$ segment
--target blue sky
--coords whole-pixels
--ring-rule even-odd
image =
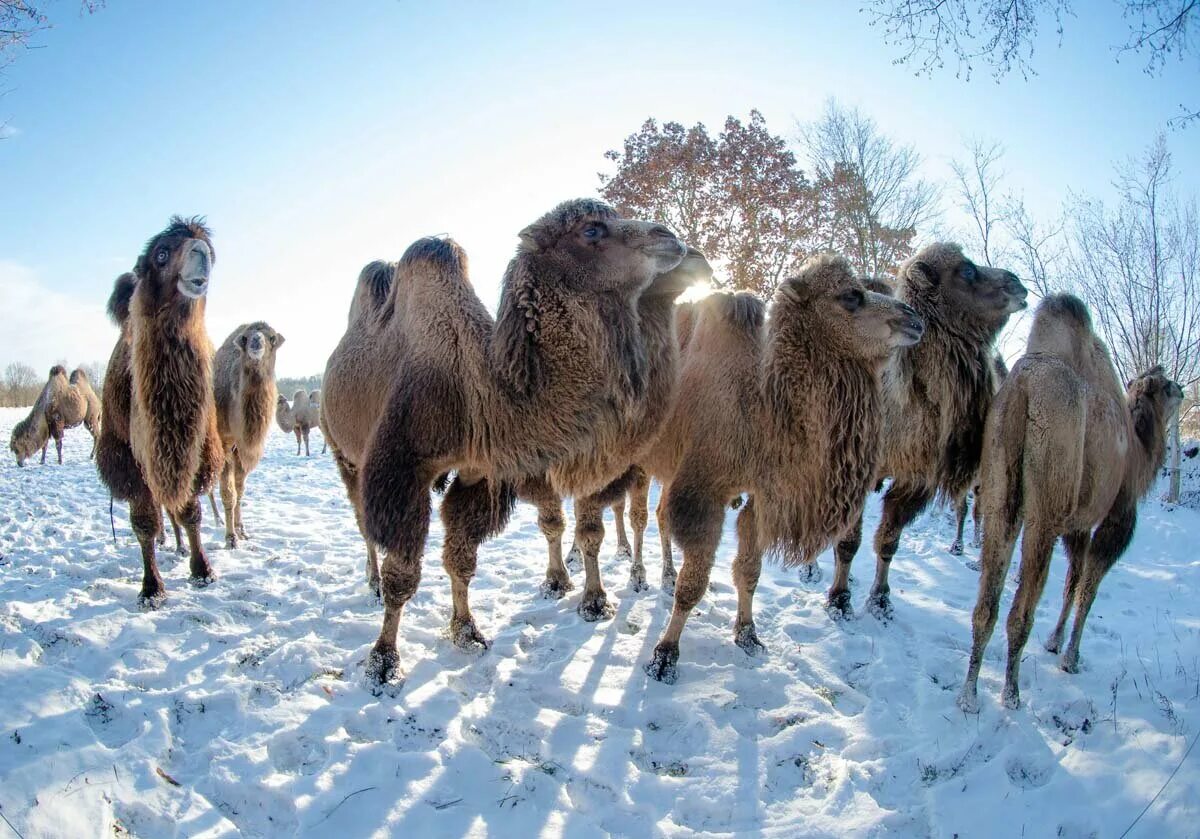
[[[604,155],[649,116],[711,125],[758,107],[778,134],[818,114],[828,96],[863,109],[891,136],[922,151],[927,176],[943,181],[967,134],[1003,141],[1008,182],[1041,216],[1054,212],[1070,188],[1104,195],[1114,162],[1141,151],[1183,101],[1197,100],[1197,59],[1169,67],[1164,77],[1147,77],[1135,56],[1116,63],[1110,45],[1123,40],[1124,27],[1112,3],[1087,3],[1091,12],[1069,20],[1062,49],[1049,34],[1039,45],[1036,77],[995,82],[982,67],[968,84],[947,71],[929,80],[891,63],[895,54],[854,3],[456,3],[437,8],[403,2],[189,3],[113,0],[96,15],[77,17],[73,0],[49,8],[54,26],[6,72],[0,116],[10,127],[0,153],[0,364],[19,359],[37,365],[107,359],[115,333],[102,314],[114,277],[131,266],[144,241],[174,213],[205,214],[214,230],[218,258],[209,299],[208,329],[217,343],[239,322],[265,318],[289,338],[277,361],[280,375],[317,373],[342,332],[356,272],[372,258],[394,259],[419,235],[449,232],[468,250],[479,295],[491,306],[519,229],[561,199],[595,192]],[[1200,176],[1200,127],[1168,133],[1182,189],[1195,193]]]

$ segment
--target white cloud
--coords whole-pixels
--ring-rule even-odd
[[[0,366],[16,360],[30,364],[37,369],[48,368],[61,359],[72,365],[95,361],[106,363],[117,332],[104,315],[103,300],[79,300],[47,286],[33,269],[12,261],[0,261]]]

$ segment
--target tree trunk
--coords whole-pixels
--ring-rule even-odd
[[[1180,498],[1181,468],[1180,416],[1181,411],[1176,411],[1171,423],[1171,457],[1169,473],[1169,484],[1168,503],[1178,503]]]

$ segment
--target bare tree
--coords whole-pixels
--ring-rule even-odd
[[[985,264],[991,268],[1003,259],[1004,244],[1000,241],[1002,235],[1003,203],[1001,185],[1005,174],[1002,168],[1003,147],[997,142],[976,137],[966,140],[969,161],[951,160],[951,167],[955,176],[955,202],[970,220],[970,229],[966,239],[973,252],[981,255]]]
[[[871,274],[884,274],[905,257],[913,234],[937,217],[939,194],[935,185],[918,177],[921,157],[912,146],[898,145],[880,131],[873,120],[855,108],[844,107],[834,99],[828,99],[821,118],[799,126],[799,139],[808,153],[812,170],[819,186],[835,189],[840,184],[854,190],[856,199],[839,206],[853,208],[852,212],[837,212],[837,205],[829,222],[830,230],[847,229],[851,234],[850,246],[841,248],[860,271]]]
[[[871,24],[882,28],[886,42],[902,50],[895,63],[916,68],[918,74],[930,74],[945,67],[948,61],[956,65],[956,74],[969,78],[977,61],[989,65],[997,79],[1015,70],[1026,78],[1033,73],[1034,48],[1043,24],[1053,29],[1061,44],[1065,21],[1073,12],[1071,0],[866,0],[863,10],[871,16]],[[1129,52],[1145,57],[1145,72],[1158,75],[1172,56],[1182,61],[1195,49],[1193,38],[1200,16],[1200,0],[1111,0],[1119,7],[1130,31],[1126,42],[1115,45],[1117,56]],[[1194,105],[1180,104],[1181,112],[1172,122],[1181,125],[1200,117]]]
[[[1113,209],[1096,199],[1074,195],[1070,211],[1070,268],[1094,313],[1098,327],[1109,346],[1121,376],[1126,380],[1158,364],[1173,378],[1188,387],[1200,378],[1200,225],[1195,196],[1181,202],[1174,193],[1171,155],[1161,133],[1140,159],[1119,165],[1115,185],[1119,197]],[[1173,423],[1170,501],[1179,500],[1179,417]]]
[[[1005,199],[1002,223],[1009,240],[1015,263],[1024,282],[1040,296],[1044,297],[1062,289],[1061,269],[1066,250],[1064,238],[1065,223],[1061,216],[1049,223],[1037,222],[1026,208],[1023,198],[1010,196]]]
[[[13,362],[8,364],[5,370],[0,404],[6,407],[20,407],[32,405],[41,391],[43,381],[32,367],[26,364],[18,362]]]

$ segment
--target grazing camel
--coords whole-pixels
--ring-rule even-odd
[[[373,315],[376,339],[366,345],[397,342],[398,364],[364,387],[389,393],[361,465],[361,500],[366,538],[386,550],[381,571],[385,618],[368,667],[373,679],[388,680],[399,668],[396,641],[401,611],[417,588],[430,514],[430,488],[440,476],[455,472],[440,509],[445,531],[443,563],[451,579],[453,601],[450,634],[460,647],[487,646],[469,609],[468,588],[482,541],[503,529],[515,501],[513,484],[549,475],[553,490],[560,495],[590,495],[611,479],[603,470],[552,473],[557,461],[586,457],[598,441],[615,437],[611,430],[640,416],[647,363],[638,325],[637,301],[655,277],[677,266],[687,247],[662,225],[624,219],[601,201],[581,199],[561,204],[521,232],[519,247],[504,276],[498,317],[494,320],[475,294],[467,277],[465,253],[451,240],[423,239],[411,246],[396,271],[386,302]],[[339,395],[326,372],[324,415],[332,433]],[[336,456],[340,436],[328,435]],[[364,402],[361,386],[351,398]]]
[[[247,538],[242,516],[246,476],[256,467],[262,456],[272,417],[272,409],[276,401],[275,364],[277,350],[284,342],[284,337],[263,321],[241,325],[229,335],[214,356],[214,392],[218,429],[224,453],[224,466],[220,479],[220,491],[225,513],[226,547],[237,548],[238,540]]]
[[[667,682],[676,680],[680,637],[689,614],[706,592],[727,506],[744,492],[749,497],[737,516],[738,550],[732,571],[739,598],[734,641],[750,655],[763,649],[752,619],[752,602],[765,552],[770,552],[788,567],[808,563],[858,517],[876,476],[881,424],[881,373],[894,348],[917,343],[924,328],[916,312],[895,298],[868,291],[843,257],[825,254],[810,259],[775,291],[769,321],[762,301],[748,294],[717,294],[696,303],[691,335],[684,352],[679,398],[664,432],[640,463],[663,483],[666,517],[660,516],[660,528],[683,547],[684,559],[677,582],[672,617],[645,670],[650,677]]]
[[[883,501],[883,516],[875,535],[876,577],[867,601],[871,612],[882,618],[891,615],[889,569],[903,530],[938,494],[957,500],[971,487],[978,468],[985,419],[996,391],[991,347],[1010,315],[1024,307],[1027,290],[1010,271],[974,265],[955,244],[939,243],[924,247],[899,267],[896,298],[911,306],[926,323],[925,336],[917,345],[896,350],[884,371],[883,447],[878,478],[893,478]],[[862,520],[860,515],[837,545],[835,574],[828,596],[830,614],[837,619],[851,616],[849,581],[851,563],[861,541]]]
[[[679,351],[675,327],[675,299],[690,286],[711,280],[712,268],[701,253],[693,248],[678,266],[656,277],[641,296],[637,305],[638,323],[646,357],[646,386],[627,421],[608,430],[587,453],[555,463],[542,486],[546,488],[573,482],[572,476],[583,472],[594,483],[608,476],[600,491],[575,498],[575,543],[580,549],[585,571],[585,587],[577,612],[586,620],[595,621],[613,615],[599,572],[598,555],[604,533],[602,515],[604,507],[622,505],[629,490],[648,482],[643,471],[634,465],[658,435],[674,403],[678,386]],[[539,522],[549,545],[549,562],[542,591],[548,596],[562,597],[572,586],[561,556],[561,504],[556,493],[540,491],[534,495],[539,507]],[[646,588],[644,567],[631,567],[631,584],[637,592]],[[627,548],[621,513],[618,509],[618,535]],[[518,495],[527,495],[529,483],[518,485]],[[634,509],[634,526],[645,528],[644,516],[640,523]]]
[[[121,330],[109,362],[104,383],[103,420],[97,454],[98,471],[115,498],[129,501],[131,525],[141,545],[144,573],[139,601],[153,607],[165,598],[165,588],[156,563],[155,541],[161,527],[160,506],[181,523],[188,536],[191,579],[202,586],[215,578],[200,538],[201,508],[199,496],[208,492],[222,470],[223,460],[212,387],[212,345],[204,328],[205,299],[214,258],[210,233],[201,220],[173,217],[166,229],[149,240],[133,271],[117,279],[107,310]]]
[[[956,536],[948,550],[951,555],[960,556],[964,554],[964,530],[968,509],[968,495],[965,491],[955,504],[956,514]],[[977,549],[981,546],[982,528],[981,517],[982,509],[979,503],[979,490],[978,477],[972,486],[970,494],[975,499],[972,507],[973,519],[973,533],[972,546]],[[993,360],[996,375],[995,380],[998,388],[1002,384],[1008,372],[1006,364],[1000,354],[995,354]]]
[[[1049,652],[1058,652],[1072,608],[1076,611],[1071,637],[1059,663],[1064,671],[1076,673],[1082,631],[1102,578],[1128,547],[1136,525],[1138,501],[1147,493],[1165,457],[1166,425],[1183,400],[1183,390],[1157,367],[1131,381],[1123,392],[1105,344],[1093,332],[1090,315],[1081,300],[1067,294],[1046,297],[1037,310],[1025,355],[1018,361],[999,392],[986,426],[982,467],[983,547],[978,599],[973,616],[973,641],[967,675],[957,702],[966,712],[978,712],[977,682],[983,654],[997,618],[1000,595],[1018,535],[1023,530],[1019,582],[1007,623],[1008,653],[1003,702],[1010,709],[1019,708],[1019,665],[1047,576],[1054,543],[1061,536],[1069,562],[1061,614],[1045,645]]]
[[[18,466],[22,466],[39,448],[42,454],[41,462],[44,466],[50,438],[55,441],[58,464],[63,464],[62,449],[64,431],[82,424],[93,437],[93,447],[90,457],[94,457],[100,424],[100,403],[83,369],[79,367],[68,376],[63,366],[55,365],[50,370],[47,382],[27,417],[15,424],[10,441],[10,448],[16,457]]]

